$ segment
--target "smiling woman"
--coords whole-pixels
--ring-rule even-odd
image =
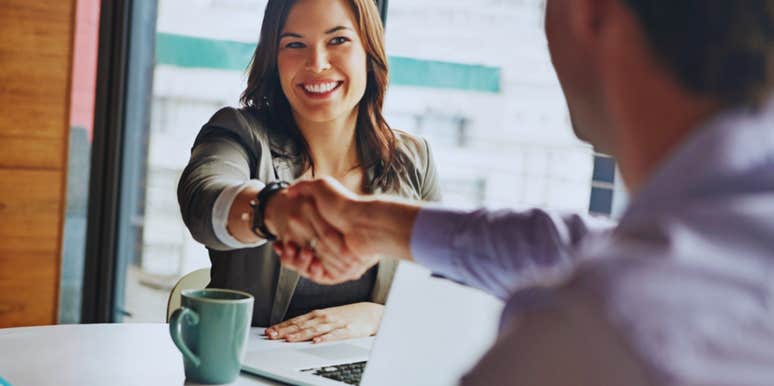
[[[272,20],[262,27],[259,43],[254,54],[246,90],[242,96],[242,104],[258,108],[272,106],[270,118],[276,120],[277,126],[284,127],[291,140],[298,145],[302,160],[314,172],[315,164],[307,142],[309,133],[301,133],[304,120],[307,125],[336,119],[358,120],[357,125],[350,123],[346,127],[358,126],[355,139],[364,145],[358,147],[357,155],[366,167],[373,166],[377,168],[376,185],[386,189],[394,189],[403,161],[396,151],[395,136],[383,118],[382,109],[388,81],[387,59],[383,39],[384,32],[375,4],[367,0],[345,1],[269,1],[263,20]],[[313,92],[335,82],[344,89],[339,96],[323,94],[321,102]],[[365,180],[361,190],[369,191],[369,187]],[[303,92],[305,81],[311,92]]]
[[[288,194],[281,183],[329,175],[355,192],[392,194],[415,200],[439,200],[440,190],[427,141],[390,128],[382,114],[388,74],[382,27],[377,8],[371,0],[273,0],[268,2],[260,37],[250,68],[248,82],[241,99],[243,108],[222,108],[205,124],[194,143],[191,157],[177,189],[183,219],[193,236],[208,248],[212,264],[210,287],[238,289],[255,295],[253,325],[270,326],[266,333],[273,339],[324,341],[375,334],[396,264],[387,259],[355,281],[333,286],[320,286],[280,266],[278,257],[272,249],[272,240],[283,240],[289,249],[284,257],[294,258],[300,246],[299,258],[309,262],[312,249],[318,255],[349,255],[342,243],[318,242],[329,230],[313,216],[317,213],[307,200]],[[326,268],[339,271],[348,269],[347,262]]]

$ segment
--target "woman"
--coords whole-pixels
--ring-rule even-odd
[[[396,263],[386,259],[357,280],[334,286],[320,286],[298,276],[296,272],[282,268],[267,239],[273,238],[323,254],[332,250],[325,245],[316,245],[317,231],[309,219],[316,211],[306,200],[290,195],[277,182],[331,176],[354,192],[397,195],[411,199],[439,200],[439,183],[426,141],[390,129],[381,112],[387,84],[387,63],[383,40],[383,29],[373,0],[270,0],[267,4],[259,42],[253,58],[241,109],[225,108],[218,111],[202,129],[194,143],[191,158],[179,182],[178,195],[183,219],[193,236],[208,247],[212,264],[210,287],[239,289],[255,295],[253,325],[268,326],[267,335],[272,339],[324,341],[373,335],[378,327]]]

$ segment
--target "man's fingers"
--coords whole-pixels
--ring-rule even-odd
[[[325,269],[319,259],[315,259],[309,267],[306,273],[307,277],[311,280],[319,284],[327,285],[331,285],[338,284],[347,280],[336,280],[340,275],[333,274]]]
[[[308,222],[316,236],[315,240],[316,244],[314,248],[317,254],[321,259],[325,268],[340,274],[348,270],[351,263],[347,261],[340,261],[340,255],[342,251],[343,239],[342,235],[325,220],[320,215],[313,202],[307,201],[300,209],[303,216]]]
[[[305,272],[311,263],[314,259],[314,252],[308,249],[304,248],[299,252],[297,257],[294,262],[294,266],[297,272]]]
[[[282,235],[283,240],[296,242],[301,247],[311,240],[317,238],[316,232],[307,219],[308,214],[303,211],[301,211],[291,216],[289,216],[287,226],[286,234]]]
[[[338,212],[343,201],[348,200],[356,200],[357,196],[332,177],[325,177],[320,179],[308,181],[302,181],[295,184],[288,188],[288,190],[301,196],[312,198],[323,214],[330,213],[334,215]],[[338,218],[328,218],[333,226],[338,226],[337,222]]]
[[[286,258],[290,259],[291,261],[294,260],[298,251],[298,245],[291,241],[288,242],[284,242],[284,250],[282,254],[283,257]]]
[[[338,255],[342,253],[345,245],[343,235],[325,219],[320,214],[316,206],[310,202],[309,206],[305,208],[305,214],[319,239],[318,240],[319,244],[324,244],[326,248],[334,254]]]

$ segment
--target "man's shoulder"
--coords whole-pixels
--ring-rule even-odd
[[[750,384],[774,384],[774,372],[765,369],[774,368],[774,309],[770,299],[774,299],[774,285],[749,267],[752,262],[727,250],[714,248],[710,242],[700,238],[696,240],[649,242],[628,240],[613,242],[605,254],[584,259],[575,276],[557,295],[562,298],[580,298],[604,316],[605,324],[616,333],[659,382],[731,385],[743,377],[749,376]]]
[[[569,286],[559,289],[535,288],[517,293],[508,301],[504,314],[510,315],[509,320],[503,320],[500,336],[493,347],[472,371],[463,378],[463,385],[546,385],[550,386],[574,384],[650,386],[650,376],[644,364],[615,327],[605,318],[604,305],[588,289]]]

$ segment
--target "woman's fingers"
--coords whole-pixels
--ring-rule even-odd
[[[319,284],[328,285],[338,284],[343,281],[331,280],[337,276],[332,274],[324,268],[323,264],[318,260],[320,259],[315,259],[310,265],[306,272],[307,277],[311,280]]]
[[[304,328],[297,332],[287,335],[285,339],[289,342],[297,342],[310,340],[318,336],[326,334],[336,329],[338,327],[331,323],[324,323],[316,323]]]
[[[294,261],[298,251],[298,247],[296,243],[292,241],[285,241],[283,244],[284,249],[282,255],[285,258],[290,259],[290,261]]]
[[[307,200],[300,208],[301,214],[308,222],[315,236],[309,240],[314,245],[308,245],[307,247],[314,250],[316,255],[320,257],[325,269],[336,273],[341,274],[350,269],[350,263],[339,258],[341,251],[341,235],[331,226],[324,220],[320,216],[313,202]]]
[[[284,253],[284,242],[280,240],[278,240],[271,243],[271,246],[273,250],[278,256],[282,256]]]
[[[308,201],[306,205],[303,208],[303,212],[305,216],[314,230],[315,234],[319,237],[318,241],[319,247],[324,247],[333,255],[342,255],[345,250],[345,244],[343,235],[328,222],[321,217],[315,205],[312,201]]]
[[[283,339],[289,342],[298,342],[312,339],[316,343],[349,338],[357,338],[372,335],[377,331],[383,312],[384,306],[374,303],[362,302],[347,305],[316,310],[271,327],[267,329],[267,334],[274,339]]]
[[[301,213],[297,213],[289,217],[287,227],[285,233],[279,237],[285,241],[291,241],[296,242],[299,246],[303,246],[312,240],[318,238],[311,224],[303,217],[305,216]]]
[[[319,343],[328,342],[346,339],[357,337],[352,335],[349,328],[345,327],[340,327],[324,334],[316,336],[312,339],[313,343]]]
[[[351,252],[346,244],[345,236],[335,228],[327,221],[321,217],[313,203],[312,207],[306,209],[307,216],[315,230],[316,234],[320,237],[317,250],[323,266],[335,276],[351,277],[352,267],[360,261]]]
[[[361,276],[364,270],[359,266],[363,263],[352,254],[347,246],[343,235],[341,234],[320,216],[315,205],[312,200],[299,197],[289,197],[299,201],[287,218],[287,225],[281,235],[283,242],[275,244],[274,249],[280,257],[282,265],[298,272],[302,276],[323,284],[335,284],[355,279]]]
[[[290,263],[288,267],[296,270],[301,273],[303,268],[307,266],[310,259],[308,253],[303,253],[304,248],[311,250],[313,255],[321,253],[331,256],[332,254],[327,244],[321,242],[311,222],[321,223],[322,221],[312,203],[305,198],[295,209],[295,213],[289,215],[285,234],[282,237],[286,244],[284,249],[282,255],[288,259],[283,260],[283,264],[287,264],[290,259],[296,263]],[[330,258],[325,260],[325,269],[340,274],[348,268],[346,264],[334,258]],[[294,249],[289,247],[290,242],[294,242],[297,247]],[[319,225],[318,226],[323,227],[326,225]]]
[[[315,317],[312,313],[308,313],[303,315],[293,318],[270,327],[266,329],[265,334],[272,339],[283,339],[287,335],[295,332],[300,331],[300,324]]]
[[[327,311],[323,310],[316,310],[270,327],[266,329],[266,335],[275,340],[283,339],[289,342],[295,342],[306,341],[311,339],[328,333],[340,327],[341,323]]]

